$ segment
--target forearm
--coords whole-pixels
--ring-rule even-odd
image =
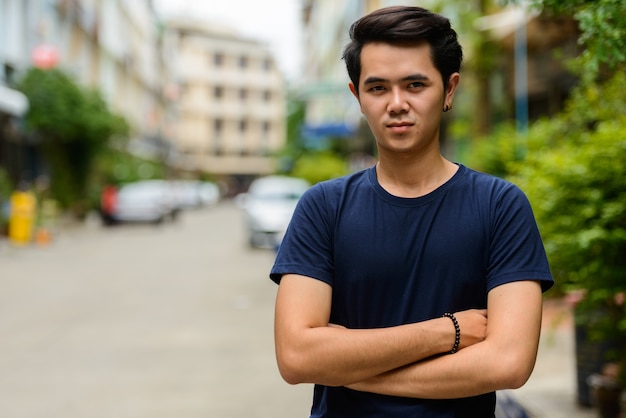
[[[309,328],[299,331],[290,338],[282,338],[280,334],[276,335],[277,358],[281,373],[288,383],[314,383],[332,386],[343,386],[372,377],[450,350],[454,339],[454,331],[445,317],[418,323],[389,328],[358,330],[326,326]]]
[[[512,389],[521,386],[529,377],[533,367],[535,358],[532,350],[512,350],[498,349],[495,344],[486,341],[462,350],[456,354],[439,356],[396,369],[350,386],[351,389],[395,396],[436,399],[445,399],[469,397],[503,389]]]
[[[304,383],[313,383],[331,386],[343,386],[368,379],[389,371],[452,350],[456,335],[455,328],[449,318],[442,317],[415,323],[385,328],[361,329],[347,329],[329,325],[332,295],[332,288],[321,281],[297,275],[285,275],[281,281],[277,297],[275,315],[275,344],[279,370],[284,379],[291,384]],[[457,313],[457,319],[462,324],[461,347],[471,345],[484,339],[487,322],[485,310],[469,310]]]
[[[385,373],[351,386],[353,389],[383,394],[408,397],[442,399],[468,397],[502,389],[517,388],[524,384],[531,374],[535,362],[540,335],[542,302],[540,285],[534,282],[514,282],[494,289],[489,294],[487,338],[483,341],[463,349],[456,354],[439,356]]]

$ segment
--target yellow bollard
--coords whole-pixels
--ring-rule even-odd
[[[32,238],[36,207],[36,199],[32,192],[25,191],[16,191],[11,195],[10,204],[10,212],[8,230],[9,228],[9,239],[13,244],[22,245],[28,244]]]

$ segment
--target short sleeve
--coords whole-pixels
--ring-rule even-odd
[[[333,259],[333,232],[332,209],[328,205],[328,201],[323,183],[319,183],[308,190],[301,198],[297,205],[276,257],[275,262],[270,273],[270,278],[278,284],[283,274],[299,274],[320,280],[332,285],[334,272]]]
[[[536,280],[540,282],[544,292],[551,288],[554,283],[543,244],[530,203],[524,193],[515,185],[506,182],[507,187],[504,187],[497,197],[495,203],[490,246],[487,279],[489,290],[499,285],[509,282],[523,280]]]

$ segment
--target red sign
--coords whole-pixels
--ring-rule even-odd
[[[42,44],[34,48],[31,57],[33,65],[34,66],[41,69],[49,69],[54,68],[57,64],[59,59],[58,52],[55,46],[51,45]]]

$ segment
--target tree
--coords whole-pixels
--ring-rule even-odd
[[[573,290],[582,291],[584,296],[577,309],[579,321],[587,327],[590,336],[597,341],[613,341],[618,348],[606,359],[622,365],[622,383],[626,384],[626,286],[626,185],[626,99],[620,96],[626,87],[626,76],[617,73],[606,85],[596,89],[589,88],[578,92],[567,112],[560,116],[556,123],[532,126],[529,134],[546,139],[555,136],[559,139],[556,145],[531,152],[525,160],[514,165],[511,179],[525,190],[533,206],[559,290],[563,292]],[[588,104],[585,112],[582,103]],[[607,110],[612,108],[615,112],[611,114]]]
[[[543,120],[531,127],[528,136],[530,151],[525,159],[509,166],[513,181],[519,184],[527,192],[534,208],[558,286],[562,290],[578,289],[585,294],[577,309],[578,322],[585,327],[592,338],[598,341],[611,341],[617,348],[608,353],[607,361],[614,361],[621,366],[620,383],[626,388],[626,260],[626,168],[626,99],[623,94],[626,84],[624,69],[626,62],[626,3],[620,0],[536,0],[535,4],[555,13],[570,11],[578,21],[581,31],[579,42],[586,47],[583,53],[572,64],[582,81],[573,91],[565,111],[552,120]]]
[[[577,309],[577,318],[595,340],[614,342],[618,348],[607,359],[621,364],[622,383],[626,385],[626,260],[626,163],[626,98],[623,93],[626,88],[626,3],[621,0],[534,0],[534,4],[545,14],[570,14],[578,21],[581,32],[579,42],[585,47],[582,55],[574,60],[571,66],[579,76],[581,82],[571,93],[563,112],[550,119],[543,119],[533,123],[526,136],[515,135],[510,125],[483,139],[474,150],[476,161],[482,161],[485,169],[509,178],[526,192],[532,204],[556,281],[555,292],[559,294],[576,289],[586,294]],[[522,147],[527,152],[517,152]]]
[[[47,70],[32,68],[26,73],[17,86],[29,99],[30,107],[25,119],[25,123],[28,134],[37,142],[40,150],[51,170],[50,188],[54,197],[64,209],[71,209],[77,216],[83,216],[87,210],[88,186],[96,158],[107,146],[113,135],[126,135],[128,131],[128,124],[123,118],[110,112],[105,102],[98,91],[82,88],[72,81],[69,76],[57,69]]]
[[[577,59],[572,67],[584,80],[594,82],[606,69],[611,73],[626,62],[626,3],[622,0],[532,0],[533,5],[546,13],[561,14],[566,14],[574,17],[578,21],[581,32],[579,41],[585,48],[581,56]]]

